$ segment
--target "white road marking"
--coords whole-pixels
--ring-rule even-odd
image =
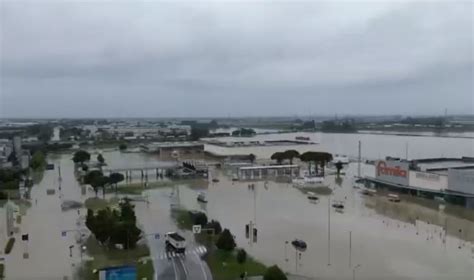
[[[184,270],[186,276],[186,280],[188,276],[188,272],[184,263],[182,259],[180,257],[179,259],[180,261]]]
[[[205,280],[208,280],[207,275],[204,268],[202,263],[204,262],[199,258],[199,257],[198,255],[199,261],[199,262],[201,269],[202,272]]]
[[[178,280],[178,276],[175,262],[173,261],[172,260],[173,266],[173,267],[175,275],[175,280]]]

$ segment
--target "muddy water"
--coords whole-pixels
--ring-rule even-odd
[[[77,242],[79,235],[77,230],[85,228],[83,221],[78,218],[85,215],[86,210],[84,209],[63,211],[60,206],[64,201],[71,200],[83,202],[88,198],[94,196],[93,190],[79,185],[74,176],[74,167],[71,154],[50,155],[48,162],[56,164],[56,169],[52,171],[45,171],[42,180],[31,189],[31,206],[24,211],[21,221],[19,233],[15,235],[16,241],[13,250],[6,260],[6,271],[7,279],[46,279],[50,280],[70,278],[81,260],[80,247]],[[120,168],[128,166],[135,167],[157,161],[157,158],[151,156],[113,151],[104,153],[105,160],[113,167]],[[4,226],[5,211],[2,207],[0,213],[2,219],[0,237],[3,245],[6,240]],[[29,234],[29,242],[21,241],[21,234]],[[54,194],[48,195],[46,190],[54,190]],[[68,248],[73,245],[72,251],[72,258]],[[65,237],[61,236],[63,231],[68,231]],[[61,179],[59,179],[59,165],[61,169]],[[24,258],[24,253],[28,253],[28,258]],[[136,179],[132,182],[141,182]]]
[[[389,203],[383,198],[369,198],[361,196],[356,190],[352,189],[350,177],[356,172],[353,165],[340,186],[334,183],[334,178],[328,179],[335,190],[331,200],[343,200],[347,208],[342,215],[331,210],[331,235],[330,266],[328,266],[328,198],[322,196],[319,204],[310,204],[302,192],[286,184],[269,182],[266,189],[263,182],[256,182],[256,212],[254,208],[254,193],[248,190],[246,182],[232,182],[223,172],[217,173],[220,183],[208,183],[202,180],[182,182],[173,192],[179,191],[179,203],[187,208],[207,211],[209,217],[217,219],[235,234],[239,245],[246,248],[250,253],[267,264],[277,263],[288,272],[326,279],[351,278],[352,270],[349,266],[349,231],[352,231],[352,267],[362,264],[357,270],[358,280],[373,277],[377,279],[416,279],[424,276],[433,279],[452,279],[454,275],[461,279],[472,279],[473,265],[471,243],[461,242],[458,238],[473,241],[474,228],[472,213],[453,208],[446,214],[421,201],[411,201],[407,198],[397,205]],[[76,210],[62,211],[60,206],[63,200],[84,201],[95,194],[91,189],[82,187],[75,181],[71,153],[50,157],[49,161],[61,167],[62,180],[58,180],[58,170],[46,171],[42,180],[31,190],[31,206],[25,210],[20,227],[20,233],[29,233],[29,242],[22,242],[19,234],[13,251],[6,261],[8,279],[62,279],[65,275],[70,277],[73,269],[80,261],[80,255],[73,230],[63,238],[60,231],[77,229],[84,226],[75,224],[79,216]],[[136,207],[138,219],[146,233],[165,232],[176,228],[170,216],[171,187],[147,191],[145,195],[151,203],[137,202]],[[109,166],[118,168],[139,166],[157,162],[159,158],[155,156],[107,151],[103,153]],[[295,266],[295,252],[289,245],[285,259],[285,241],[292,241],[296,237],[306,241],[309,247]],[[244,225],[254,218],[255,214],[259,233],[257,244],[249,245],[244,235]],[[447,221],[450,236],[445,247],[436,234]],[[208,191],[209,204],[199,204],[196,200],[197,192]],[[152,252],[159,246],[149,239]],[[55,195],[46,195],[46,189],[55,189]],[[370,166],[364,166],[363,172],[373,172]],[[71,258],[69,254],[69,245],[74,245]],[[29,259],[22,258],[24,251],[29,253]],[[465,147],[453,145],[461,153]],[[80,215],[85,215],[85,209],[80,209]],[[5,239],[0,232],[0,240]],[[462,235],[457,231],[462,228]]]
[[[406,146],[408,142],[408,158],[474,156],[474,140],[465,138],[453,138],[426,136],[400,136],[386,135],[352,134],[316,133],[286,133],[284,134],[276,134],[260,135],[250,138],[237,138],[233,137],[217,138],[217,140],[226,141],[289,140],[295,140],[295,137],[300,136],[309,137],[311,141],[319,144],[311,145],[277,146],[251,147],[238,147],[232,148],[213,145],[206,145],[206,150],[218,154],[248,154],[253,153],[259,158],[268,158],[275,152],[281,151],[290,148],[303,152],[312,150],[329,152],[335,154],[343,154],[356,157],[358,152],[358,141],[362,141],[362,154],[363,158],[376,159],[388,156],[400,157],[405,158],[406,154]]]
[[[288,272],[321,279],[352,279],[353,267],[359,265],[356,272],[358,279],[472,279],[474,260],[473,242],[474,238],[474,212],[469,213],[471,220],[461,218],[409,201],[403,201],[397,204],[389,202],[385,197],[365,197],[353,188],[348,175],[339,187],[334,181],[334,176],[327,179],[334,191],[332,197],[320,196],[320,202],[316,204],[310,203],[302,192],[287,184],[269,182],[266,188],[264,182],[255,182],[257,190],[254,203],[254,193],[248,189],[248,182],[231,182],[226,176],[219,176],[220,182],[209,184],[207,211],[209,217],[217,219],[237,237],[237,243],[253,255],[267,264],[277,264]],[[191,209],[203,209],[196,201],[196,191],[184,187],[181,192],[181,202]],[[258,233],[258,243],[250,245],[244,234],[244,225],[256,217]],[[303,239],[308,243],[308,248],[295,263],[295,251],[289,244],[285,250],[285,241],[291,241],[296,238]],[[343,201],[346,207],[344,213],[337,213],[332,208],[328,210],[328,200],[335,201]],[[441,231],[446,222],[449,234],[446,245],[442,242]],[[330,239],[330,252],[328,244],[328,212],[331,220]],[[351,266],[349,262],[349,231],[352,237]],[[357,166],[353,165],[346,171],[349,175],[355,173]],[[462,236],[457,233],[460,228],[463,232]],[[464,241],[460,237],[471,242]]]
[[[77,200],[81,198],[81,189],[76,182],[72,170],[72,163],[67,155],[62,157],[49,160],[62,167],[62,181],[59,180],[57,171],[45,171],[42,181],[31,189],[31,206],[22,218],[20,229],[20,233],[29,235],[29,242],[21,241],[21,236],[17,234],[14,249],[7,259],[6,264],[7,279],[61,279],[65,276],[70,276],[73,268],[72,264],[79,261],[79,249],[75,241],[75,232],[68,233],[66,237],[62,237],[61,231],[75,229],[78,216],[77,211],[62,212],[60,203],[65,199],[72,199]],[[56,193],[52,196],[45,193],[49,189],[54,189]],[[69,245],[76,245],[72,250],[73,256],[69,256]],[[24,259],[24,253],[29,253],[28,259]]]

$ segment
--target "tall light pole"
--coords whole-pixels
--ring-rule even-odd
[[[361,175],[361,141],[359,141],[358,144],[358,176],[360,179]]]
[[[349,231],[349,267],[351,267],[352,247],[352,231]]]
[[[330,215],[331,211],[330,206],[331,208],[330,198],[330,194],[328,197],[328,266],[330,266],[330,253],[331,249],[330,234],[331,234],[330,231],[331,228],[330,223]]]

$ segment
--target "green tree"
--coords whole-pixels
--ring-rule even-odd
[[[123,143],[119,145],[119,150],[122,151],[126,150],[127,148],[127,144]]]
[[[30,163],[30,167],[35,170],[39,169],[44,167],[46,163],[46,159],[45,154],[41,151],[37,150],[33,155]]]
[[[316,154],[317,161],[321,164],[320,165],[322,172],[322,176],[324,176],[325,172],[325,167],[326,163],[330,162],[333,158],[332,154],[325,152],[316,152],[317,156]]]
[[[248,157],[249,161],[253,164],[255,162],[256,158],[256,156],[252,153],[248,155]]]
[[[117,191],[117,184],[121,182],[125,179],[124,175],[120,173],[111,173],[109,176],[109,183],[115,186],[115,191]]]
[[[288,151],[283,152],[284,158],[288,159],[290,162],[290,164],[293,164],[293,160],[294,158],[298,158],[300,155],[298,151],[294,150],[286,150]]]
[[[277,164],[282,164],[282,162],[285,158],[285,157],[284,153],[280,152],[274,152],[276,153],[272,154],[271,158],[272,160],[276,160],[277,162]]]
[[[303,162],[307,162],[308,164],[309,171],[311,171],[311,162],[314,162],[315,169],[315,173],[318,174],[318,163],[322,169],[322,176],[324,176],[324,168],[326,163],[332,160],[332,154],[325,152],[316,152],[310,151],[303,153],[300,157],[300,158]]]
[[[124,199],[124,201],[120,203],[120,211],[107,208],[99,210],[96,214],[93,210],[88,209],[86,220],[86,226],[103,246],[107,244],[111,246],[115,244],[121,244],[125,249],[134,248],[142,236],[141,231],[136,224],[136,218],[133,205],[131,204],[129,199]]]
[[[308,171],[310,175],[311,173],[311,163],[316,161],[317,160],[317,156],[315,152],[313,152],[309,151],[302,154],[301,153],[300,160],[307,163],[308,165]],[[317,174],[318,172],[318,168],[316,163],[315,165],[315,170]]]
[[[87,151],[81,150],[78,151],[74,153],[73,159],[74,163],[80,163],[81,165],[85,162],[90,160],[90,155]]]
[[[98,190],[102,188],[103,196],[105,199],[105,188],[108,183],[109,185],[109,177],[103,176],[102,172],[98,170],[94,170],[89,172],[84,176],[84,183],[87,184],[91,185],[95,192],[97,198]]]
[[[233,236],[228,229],[224,229],[224,230],[220,235],[216,243],[217,248],[223,250],[228,251],[232,251],[236,246],[236,244]]]
[[[283,271],[277,266],[275,265],[270,267],[269,267],[266,271],[264,275],[263,280],[287,280],[287,278]]]
[[[214,229],[214,234],[218,235],[221,234],[222,230],[222,228],[219,222],[215,220],[211,220],[207,225],[206,227],[209,228]]]
[[[207,215],[203,212],[190,212],[191,219],[194,225],[200,225],[203,227],[205,227],[207,225],[208,221]]]
[[[339,161],[335,164],[335,166],[337,171],[337,175],[338,177],[340,176],[340,172],[343,168],[343,163]]]
[[[105,160],[102,154],[98,154],[97,159],[97,160],[102,166],[104,164]]]
[[[239,249],[241,250],[238,250],[236,258],[238,263],[241,264],[245,263],[247,258],[247,254],[245,250],[243,249]]]

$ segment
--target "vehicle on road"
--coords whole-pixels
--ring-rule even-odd
[[[332,207],[336,209],[344,209],[344,207],[343,203],[339,202],[336,202],[332,204]]]
[[[184,253],[186,248],[186,239],[176,232],[169,232],[165,234],[165,241],[167,249],[170,249],[178,253]]]
[[[207,200],[206,193],[202,192],[200,192],[197,197],[197,201],[198,201],[202,203],[206,203],[208,202]]]
[[[401,200],[397,194],[388,194],[388,200],[391,202],[400,202]]]
[[[303,251],[307,249],[307,245],[306,242],[300,239],[296,239],[291,242],[291,243],[296,250],[298,250]]]
[[[308,200],[312,202],[318,202],[319,200],[319,199],[316,195],[316,194],[312,192],[308,192],[307,195]]]

